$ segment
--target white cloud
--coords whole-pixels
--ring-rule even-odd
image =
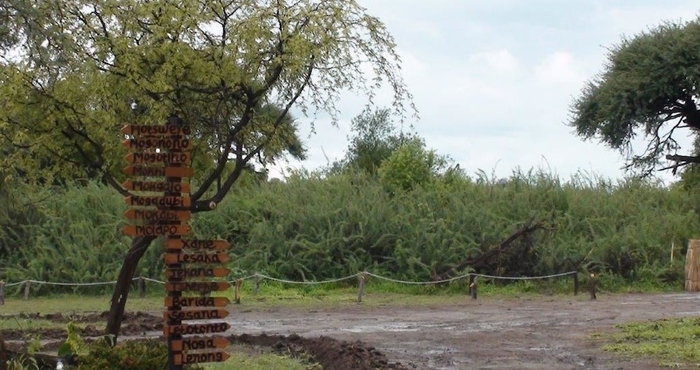
[[[503,74],[510,75],[518,72],[519,70],[520,64],[517,58],[506,48],[501,48],[499,49],[480,52],[471,56],[468,60],[469,66],[478,71],[483,71],[490,75],[497,74],[501,75]]]
[[[547,2],[547,14],[542,13],[545,2],[439,0],[428,2],[421,0],[359,0],[371,13],[380,17],[394,36],[402,59],[403,75],[420,112],[421,120],[414,125],[428,145],[452,157],[471,173],[479,167],[489,173],[494,167],[498,176],[507,176],[518,166],[524,169],[551,166],[552,171],[566,178],[580,171],[588,171],[614,178],[623,176],[624,160],[619,153],[595,141],[585,143],[565,125],[570,104],[588,78],[602,70],[607,47],[619,41],[622,34],[635,34],[666,19],[693,18],[697,15],[697,0],[681,0],[671,3],[664,0],[635,1],[621,0],[613,5],[605,0],[572,0],[568,2]],[[327,164],[324,153],[332,160],[341,158],[346,147],[350,119],[360,113],[366,97],[347,93],[340,102],[341,120],[337,129],[321,119],[317,123],[317,134],[306,140],[310,150],[309,161],[290,165],[312,168]],[[386,89],[379,94],[378,104],[385,105],[391,102],[391,92]]]
[[[572,53],[564,51],[558,51],[549,55],[536,66],[534,70],[535,77],[537,81],[546,85],[560,85],[567,86],[579,84],[585,77],[580,68]]]

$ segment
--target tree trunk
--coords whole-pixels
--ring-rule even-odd
[[[115,343],[120,331],[131,283],[134,277],[139,262],[154,239],[153,237],[138,237],[133,239],[132,244],[125,258],[119,273],[112,297],[110,309],[107,320],[106,335],[112,335]]]

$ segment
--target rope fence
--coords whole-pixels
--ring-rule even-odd
[[[470,294],[476,300],[476,278],[480,278],[496,280],[538,280],[569,276],[573,276],[574,295],[577,295],[579,290],[578,271],[572,271],[548,275],[531,277],[519,276],[521,277],[497,276],[473,273],[469,273],[447,279],[432,281],[408,281],[395,279],[365,271],[348,276],[334,279],[315,281],[296,281],[272,277],[264,274],[258,273],[227,281],[234,286],[234,298],[236,303],[240,303],[240,288],[242,281],[253,280],[253,294],[257,295],[260,282],[267,280],[285,284],[300,285],[313,285],[330,284],[358,278],[358,302],[361,302],[367,277],[372,277],[377,279],[399,284],[414,285],[431,285],[442,284],[468,278],[470,283]],[[4,288],[24,285],[24,299],[28,300],[32,285],[70,286],[75,287],[113,285],[117,281],[78,283],[42,281],[30,279],[12,283],[4,283],[0,280],[0,305],[4,304]],[[165,281],[140,276],[132,279],[137,285],[140,298],[145,296],[145,282],[165,284]]]

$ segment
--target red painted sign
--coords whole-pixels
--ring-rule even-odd
[[[187,126],[159,125],[127,125],[122,127],[121,132],[126,135],[137,136],[176,136],[191,135],[191,128]]]
[[[205,253],[183,254],[185,253],[168,253],[164,255],[164,262],[167,264],[197,263],[208,264],[225,263],[229,261],[229,257],[227,253],[205,254]]]
[[[167,138],[153,138],[148,137],[144,138],[129,139],[122,141],[122,146],[135,150],[156,149],[174,151],[188,151],[192,149],[192,143],[189,139]]]
[[[169,249],[176,249],[199,250],[213,250],[222,251],[230,249],[230,243],[225,240],[204,240],[182,239],[170,239],[165,242],[165,247]]]
[[[190,183],[174,182],[158,182],[138,181],[134,181],[128,180],[121,184],[125,189],[133,191],[142,192],[158,192],[181,193],[190,193]]]
[[[230,300],[225,297],[165,297],[165,306],[169,307],[173,307],[177,306],[182,307],[224,307],[230,304]]]
[[[208,310],[187,310],[165,311],[163,314],[164,320],[205,320],[222,319],[228,316],[229,312],[223,309],[212,309]]]
[[[128,166],[123,169],[123,173],[128,176],[158,177],[188,178],[193,176],[194,173],[192,168],[188,167],[154,167],[148,166],[134,165],[132,166]]]
[[[126,225],[123,229],[124,234],[132,237],[143,236],[179,235],[182,236],[190,234],[191,229],[189,225]]]

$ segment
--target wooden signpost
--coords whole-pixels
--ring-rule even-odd
[[[222,320],[230,314],[223,308],[231,302],[225,297],[183,296],[183,292],[199,292],[226,291],[230,286],[229,282],[193,280],[198,279],[225,278],[231,271],[220,265],[230,261],[227,252],[231,245],[225,240],[204,240],[182,239],[192,231],[188,224],[191,214],[190,183],[183,181],[194,175],[190,166],[193,143],[189,138],[191,131],[188,126],[166,125],[127,125],[122,128],[121,132],[129,137],[121,143],[132,151],[125,157],[129,165],[122,170],[125,175],[139,178],[135,180],[127,180],[122,185],[134,194],[124,199],[129,208],[123,215],[134,224],[125,225],[123,232],[127,235],[135,237],[145,236],[164,237],[166,273],[167,280],[165,287],[168,294],[164,302],[166,309],[163,313],[164,325],[163,334],[167,337],[169,349],[168,370],[182,370],[184,365],[208,362],[222,362],[230,357],[225,351],[230,342],[223,336],[202,337],[207,334],[223,333],[230,329],[230,325],[223,321],[189,324],[183,322],[194,320]]]

